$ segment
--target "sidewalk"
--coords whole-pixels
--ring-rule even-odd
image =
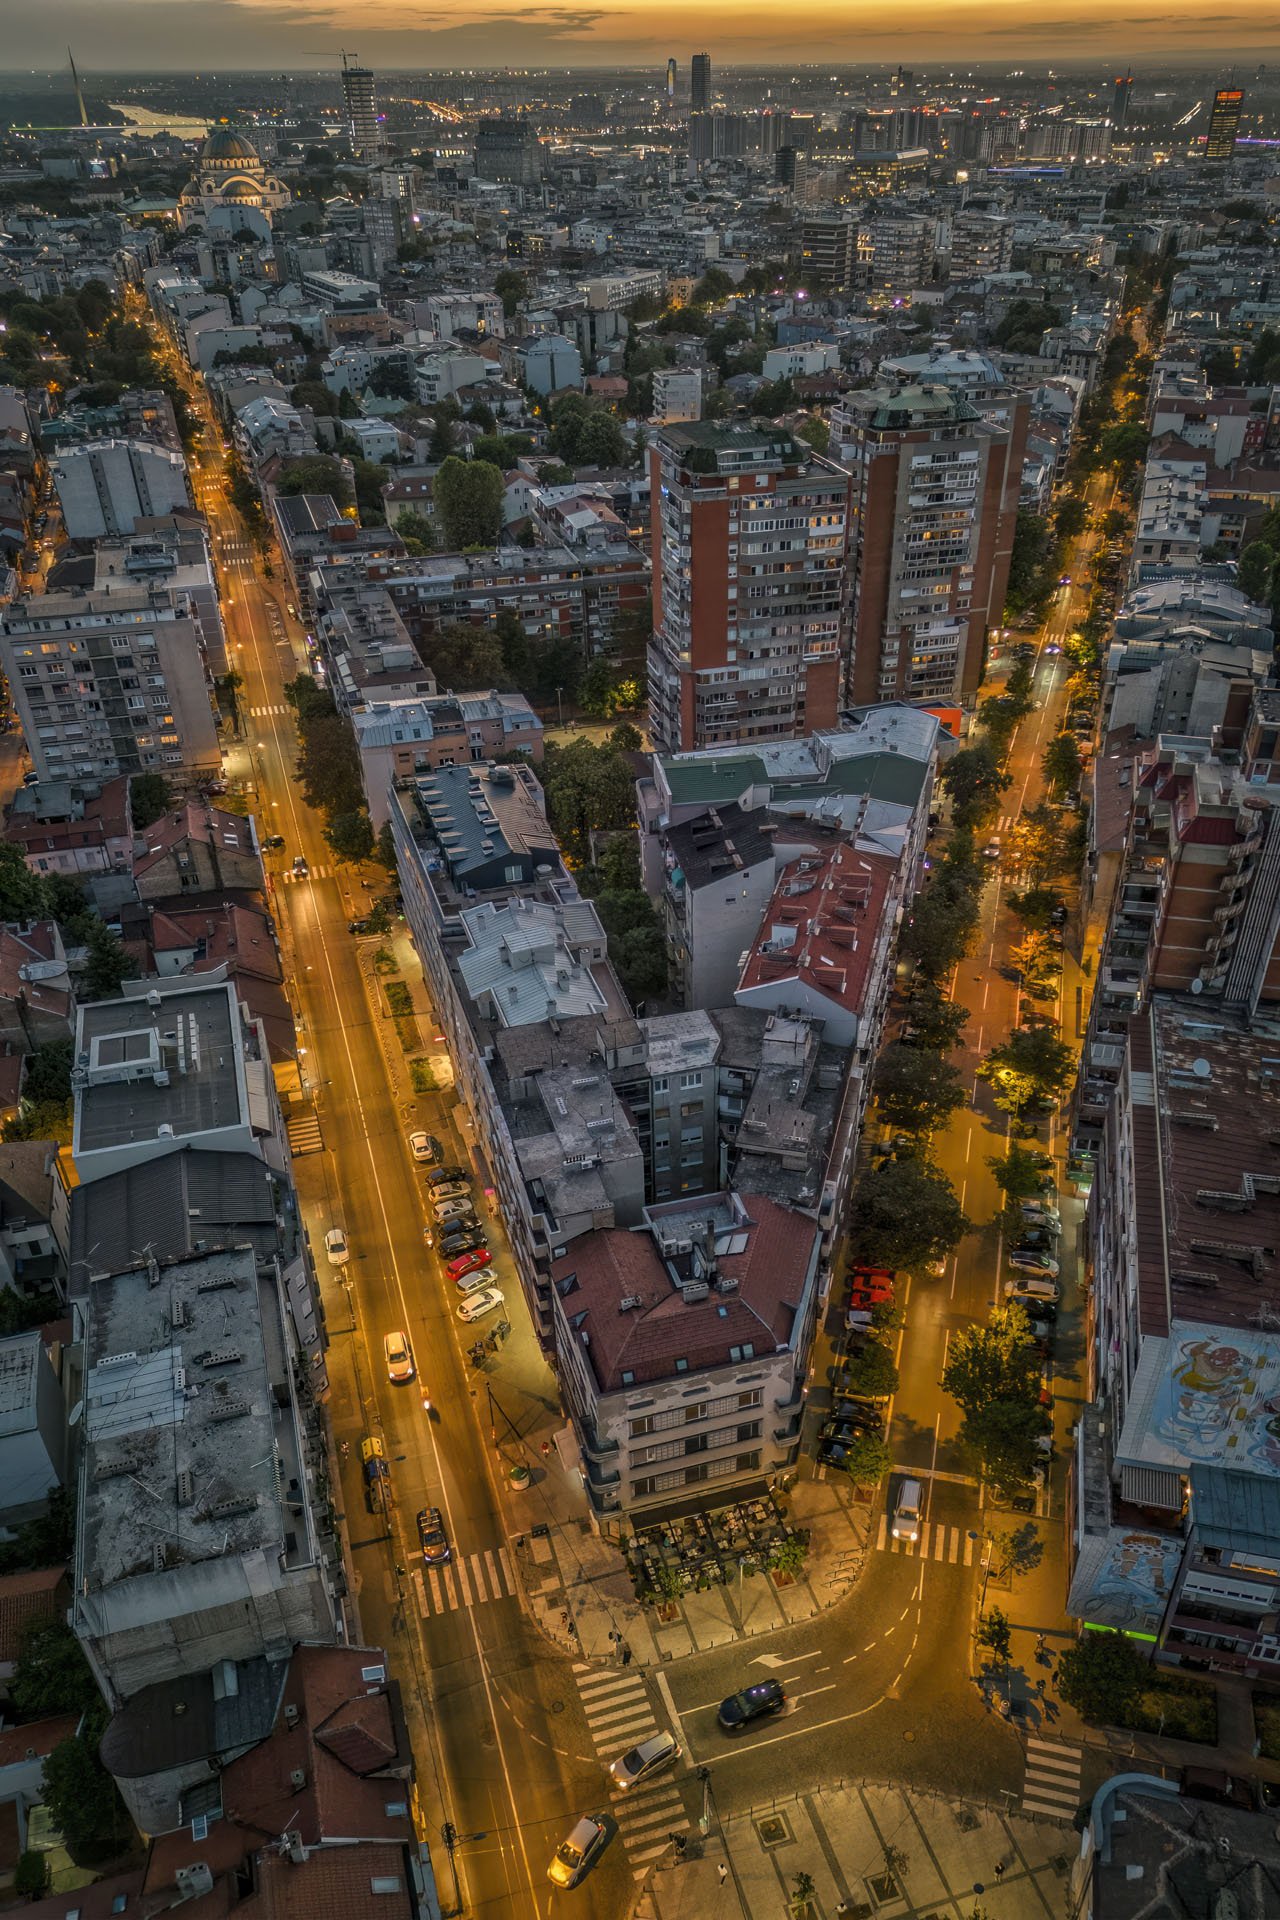
[[[1017,1920],[1063,1912],[1069,1862],[1079,1846],[1075,1834],[1059,1824],[1010,1813],[1007,1806],[956,1800],[864,1782],[843,1781],[823,1792],[785,1797],[713,1824],[706,1842],[691,1841],[686,1861],[656,1868],[634,1910],[635,1920],[735,1920],[736,1915],[778,1920],[801,1875],[812,1881],[812,1915],[868,1915],[888,1910],[903,1920],[940,1920],[941,1914],[969,1914],[978,1903],[989,1920]]]

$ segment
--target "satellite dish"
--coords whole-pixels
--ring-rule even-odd
[[[1191,1071],[1200,1079],[1210,1078],[1212,1070],[1209,1061],[1201,1057],[1193,1061]]]
[[[1204,983],[1201,977],[1197,976],[1190,983],[1190,992],[1194,995],[1199,996],[1203,991]]]

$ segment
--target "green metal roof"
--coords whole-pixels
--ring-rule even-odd
[[[713,805],[737,799],[752,784],[769,782],[763,761],[757,755],[745,754],[727,759],[663,760],[663,769],[674,805],[684,805],[702,802]]]

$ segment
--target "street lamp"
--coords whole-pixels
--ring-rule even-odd
[[[563,725],[562,686],[557,686],[556,691],[558,707],[558,725],[563,730]]]

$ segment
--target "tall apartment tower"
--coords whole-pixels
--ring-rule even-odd
[[[1130,71],[1123,75],[1115,78],[1112,117],[1113,128],[1120,129],[1127,125],[1132,95],[1133,80]]]
[[[1204,152],[1205,161],[1229,161],[1234,157],[1242,113],[1244,91],[1238,88],[1223,88],[1215,92]]]
[[[654,628],[649,657],[650,726],[656,746],[671,751],[759,743],[835,726],[845,677],[849,477],[842,469],[777,427],[700,422],[662,428],[650,445]]]
[[[690,112],[705,113],[710,109],[712,87],[711,80],[711,59],[708,53],[699,53],[692,56],[690,80]]]
[[[342,82],[349,138],[354,153],[359,157],[376,157],[383,146],[378,116],[373,72],[365,67],[349,64],[344,53],[343,60]]]
[[[981,676],[987,628],[1001,620],[1009,572],[1029,417],[1029,396],[1013,393],[999,425],[960,394],[938,386],[908,385],[850,393],[833,417],[832,447],[851,472],[850,658],[846,698],[855,705],[896,699],[953,698],[975,692]]]
[[[670,57],[667,64],[666,83],[666,90],[668,105],[674,102],[676,93],[678,69],[676,58]]]

